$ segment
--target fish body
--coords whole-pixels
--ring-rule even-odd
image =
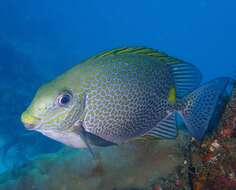
[[[136,55],[125,55],[111,56],[100,59],[96,64],[97,70],[88,82],[88,88],[86,92],[86,104],[84,112],[83,127],[89,132],[97,135],[109,141],[119,143],[140,135],[146,132],[168,114],[167,111],[172,109],[172,105],[168,103],[168,90],[175,85],[174,80],[166,64],[152,57]]]
[[[195,66],[149,48],[122,48],[108,51],[93,57],[78,65],[42,87],[38,91],[32,103],[26,111],[22,115],[22,121],[27,128],[38,131],[56,140],[68,145],[75,147],[84,147],[90,144],[97,146],[123,143],[139,137],[170,138],[176,138],[178,131],[178,126],[176,118],[178,113],[192,136],[201,139],[204,133],[207,129],[207,125],[210,119],[210,114],[213,110],[218,99],[227,84],[227,79],[219,79],[205,85],[194,91],[199,85],[201,81],[201,74]],[[201,110],[207,102],[207,113]],[[200,125],[200,128],[195,126],[195,124]],[[198,119],[202,121],[202,123],[198,123]],[[194,114],[200,117],[195,117]]]

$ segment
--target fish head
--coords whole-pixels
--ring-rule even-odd
[[[30,130],[36,130],[41,132],[44,131],[64,131],[69,129],[80,117],[83,111],[83,106],[84,98],[82,93],[77,93],[76,89],[66,87],[62,85],[56,81],[51,82],[42,86],[37,92],[31,104],[27,109],[21,116],[21,120],[25,127]]]

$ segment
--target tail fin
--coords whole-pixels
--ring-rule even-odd
[[[183,101],[184,107],[180,114],[181,114],[182,118],[183,119],[186,126],[191,135],[198,140],[201,141],[205,134],[207,130],[212,117],[214,113],[218,103],[223,95],[229,83],[230,78],[218,78],[216,79],[211,81],[203,85],[191,93],[186,97],[185,97]]]

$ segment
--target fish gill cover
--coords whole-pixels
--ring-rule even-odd
[[[39,1],[0,1],[0,90],[1,94],[0,101],[0,156],[1,160],[0,171],[3,173],[0,178],[0,189],[64,189],[79,189],[84,190],[97,189],[101,190],[124,189],[213,189],[235,189],[235,122],[235,97],[227,105],[220,103],[211,122],[210,134],[201,145],[185,136],[175,141],[161,141],[157,143],[149,142],[142,144],[136,143],[119,147],[109,147],[101,150],[101,159],[105,165],[94,165],[94,161],[86,150],[78,150],[68,149],[38,133],[26,131],[20,121],[20,115],[29,104],[39,86],[72,66],[101,51],[118,47],[143,45],[164,51],[194,64],[202,71],[204,81],[223,76],[231,76],[235,68],[235,47],[236,41],[235,2],[231,0],[226,2],[206,0],[192,1],[185,0],[179,1],[160,0],[138,1],[97,1],[93,0],[85,1],[49,1],[45,0]],[[219,123],[219,131],[214,128]]]

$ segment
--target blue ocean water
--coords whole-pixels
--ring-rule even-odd
[[[232,0],[225,1],[215,0],[200,0],[196,1],[182,0],[178,1],[164,0],[142,0],[136,1],[128,0],[112,1],[104,0],[100,1],[90,0],[85,1],[77,0],[64,1],[60,0],[46,0],[36,1],[24,0],[20,1],[12,0],[6,1],[0,0],[0,90],[1,94],[0,101],[0,129],[1,163],[0,172],[22,164],[38,155],[59,150],[63,146],[39,134],[26,131],[20,121],[20,116],[32,99],[36,90],[40,85],[53,78],[67,69],[92,55],[102,51],[117,47],[130,46],[145,46],[155,48],[174,56],[195,64],[201,71],[205,81],[221,76],[232,76],[236,67],[235,49],[236,39],[236,14],[235,10],[236,2]]]

